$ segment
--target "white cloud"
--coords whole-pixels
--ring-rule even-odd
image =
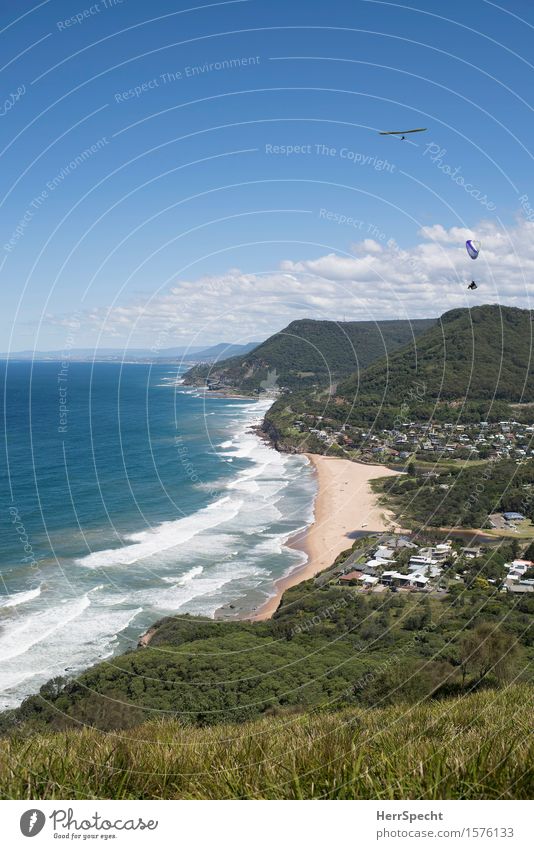
[[[447,230],[440,224],[427,227],[422,227],[418,233],[426,239],[443,243],[458,244],[466,241],[467,239],[474,238],[474,234],[469,229],[454,227]]]
[[[420,234],[422,241],[411,249],[401,249],[392,241],[382,243],[369,239],[352,246],[352,252],[345,255],[332,253],[312,259],[284,260],[278,273],[248,274],[234,268],[223,274],[176,282],[169,290],[126,304],[92,310],[81,317],[82,326],[101,334],[100,345],[119,339],[130,345],[207,344],[223,340],[230,342],[260,340],[285,326],[292,320],[302,317],[356,320],[436,316],[449,309],[483,303],[503,303],[531,308],[534,298],[534,224],[521,220],[508,230],[500,230],[491,222],[481,222],[475,231],[454,227],[447,230],[440,224],[422,228]],[[479,239],[483,246],[478,260],[472,261],[465,252],[464,241],[471,237]],[[467,292],[467,285],[473,276],[480,286],[475,292]],[[51,317],[52,324],[63,324],[70,319]]]

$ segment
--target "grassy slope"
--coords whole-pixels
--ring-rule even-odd
[[[268,376],[269,371],[276,370],[278,385],[294,389],[319,384],[324,385],[364,368],[381,356],[407,344],[435,323],[435,319],[410,321],[356,322],[341,322],[308,320],[293,321],[287,328],[269,338],[249,354],[224,360],[214,365],[193,367],[183,378],[189,383],[204,382],[207,377],[221,379],[242,391],[255,391]]]
[[[164,619],[159,624],[149,647],[131,651],[88,669],[71,682],[50,682],[16,711],[2,714],[2,729],[8,733],[21,728],[60,731],[83,723],[105,731],[135,728],[149,716],[176,717],[187,724],[200,726],[254,720],[273,711],[333,710],[357,706],[384,706],[393,702],[414,702],[433,693],[452,696],[472,684],[473,669],[464,682],[459,662],[463,636],[485,621],[516,647],[506,663],[510,679],[520,669],[523,683],[530,680],[528,666],[534,656],[534,639],[531,632],[533,597],[514,599],[488,584],[432,598],[415,594],[360,594],[328,582],[319,588],[312,579],[288,590],[274,619],[263,623],[219,622],[188,616]]]
[[[108,798],[141,799],[308,799],[312,798],[431,799],[490,799],[497,798],[530,799],[533,791],[533,751],[528,738],[534,698],[534,688],[524,685],[497,691],[485,691],[455,699],[412,706],[397,705],[384,709],[352,709],[334,714],[272,717],[244,725],[225,725],[202,729],[186,728],[177,721],[149,722],[122,736],[89,730],[36,735],[29,739],[12,737],[0,741],[0,791],[3,798],[62,799]]]

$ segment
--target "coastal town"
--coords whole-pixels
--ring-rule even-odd
[[[330,571],[327,579],[336,581],[341,586],[354,587],[363,592],[403,591],[442,594],[447,592],[456,584],[463,586],[494,584],[502,593],[521,594],[534,592],[534,561],[516,557],[502,564],[496,577],[484,577],[484,570],[479,567],[495,555],[495,548],[481,545],[464,546],[461,542],[449,540],[432,544],[419,545],[406,535],[389,534],[381,536],[362,548],[356,547],[355,551]]]
[[[326,448],[341,450],[345,456],[364,461],[387,462],[408,461],[412,459],[435,461],[439,459],[478,460],[511,459],[520,462],[534,456],[532,441],[534,434],[534,425],[511,421],[501,421],[497,423],[482,421],[475,424],[465,424],[409,421],[400,423],[394,428],[374,431],[345,424],[340,427],[325,417],[306,414],[294,423],[301,434],[310,433]]]

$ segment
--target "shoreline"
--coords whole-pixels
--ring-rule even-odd
[[[290,538],[285,545],[305,553],[308,558],[307,562],[296,568],[287,575],[275,581],[275,594],[251,614],[241,617],[249,621],[263,621],[272,617],[279,605],[283,594],[286,590],[313,577],[333,564],[338,555],[354,543],[349,534],[365,529],[368,533],[388,531],[395,532],[394,514],[378,504],[378,496],[370,489],[369,482],[376,478],[396,476],[400,473],[383,466],[360,464],[350,460],[308,453],[304,454],[314,467],[318,487],[314,505],[314,521],[309,527]]]

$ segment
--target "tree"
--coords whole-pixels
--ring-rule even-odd
[[[403,573],[407,573],[408,569],[407,570],[408,564],[412,555],[412,550],[404,548],[397,551],[394,557],[397,570]]]
[[[517,558],[520,552],[520,545],[518,540],[513,538],[510,542],[510,548],[514,559]]]
[[[460,648],[460,662],[464,684],[468,673],[476,675],[476,683],[480,683],[490,673],[500,681],[505,680],[513,666],[517,655],[517,643],[512,635],[496,627],[491,622],[482,622],[464,636]]]

